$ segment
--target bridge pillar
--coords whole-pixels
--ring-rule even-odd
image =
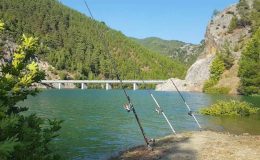
[[[81,83],[81,88],[83,91],[86,87],[87,90],[87,86],[83,83]]]
[[[138,90],[138,87],[136,83],[133,83],[133,90]]]
[[[112,88],[110,84],[108,83],[106,83],[106,90],[110,90]]]
[[[58,88],[60,91],[61,87],[61,83],[58,83]]]

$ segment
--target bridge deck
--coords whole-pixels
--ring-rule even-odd
[[[41,83],[89,83],[87,84],[92,83],[92,84],[95,83],[101,83],[99,84],[106,83],[112,84],[115,83],[120,83],[120,81],[118,80],[42,80]],[[143,80],[145,81],[139,80],[122,80],[123,83],[128,84],[135,84],[133,83],[140,84],[144,83],[149,84],[157,84],[164,83],[167,81],[165,80]]]

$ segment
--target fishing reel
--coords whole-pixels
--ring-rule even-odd
[[[149,150],[153,150],[153,148],[155,144],[155,139],[151,138],[153,139],[147,139],[146,137],[147,143],[147,149]]]
[[[133,110],[133,105],[130,103],[125,103],[127,104],[123,104],[125,105],[123,106],[126,111],[129,112]]]
[[[155,111],[159,114],[161,114],[163,111],[161,108],[157,107],[156,106]]]
[[[154,146],[155,144],[155,139],[151,138],[153,139],[149,139],[148,142],[150,146]]]
[[[189,116],[193,116],[193,112],[191,111],[189,111],[188,114]]]

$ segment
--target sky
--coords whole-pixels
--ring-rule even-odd
[[[215,9],[222,10],[230,5],[238,2],[238,0],[86,0],[91,11],[95,19],[105,22],[110,27],[121,32],[127,36],[136,38],[157,37],[168,40],[180,40],[189,43],[199,44],[204,37],[207,25],[211,18],[212,14]],[[89,14],[83,0],[59,0],[64,4],[89,16]]]

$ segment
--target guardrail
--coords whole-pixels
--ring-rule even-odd
[[[112,89],[111,85],[109,84],[118,84],[121,82],[118,80],[42,80],[41,83],[46,84],[58,84],[58,89],[60,89],[62,88],[61,85],[66,83],[66,84],[70,83],[77,84],[81,84],[81,89],[85,89],[87,88],[87,84],[105,84],[106,86],[106,90]],[[142,83],[149,84],[159,84],[164,83],[167,81],[165,80],[131,80],[123,80],[121,81],[125,84],[133,84],[133,90],[137,90],[138,88],[138,84],[144,84]]]

